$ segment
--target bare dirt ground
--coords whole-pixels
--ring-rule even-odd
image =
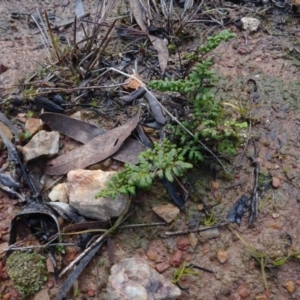
[[[215,67],[221,76],[220,85],[216,95],[224,101],[247,107],[253,121],[248,136],[254,136],[256,141],[261,172],[270,173],[275,182],[273,187],[268,188],[260,202],[258,219],[253,228],[248,228],[246,216],[240,226],[232,226],[254,250],[267,254],[272,259],[300,251],[299,231],[300,179],[299,169],[300,141],[298,136],[300,105],[299,107],[300,72],[297,66],[298,47],[299,19],[284,16],[281,24],[272,21],[266,17],[261,21],[265,29],[261,28],[247,37],[232,24],[227,27],[237,34],[237,38],[219,46],[214,52]],[[198,245],[194,248],[190,246],[183,253],[183,259],[213,271],[213,274],[204,272],[186,278],[180,282],[181,286],[188,287],[188,290],[183,290],[180,299],[224,299],[234,300],[271,299],[275,300],[300,299],[300,280],[299,261],[291,260],[278,267],[266,268],[266,278],[270,292],[266,291],[260,267],[245,246],[228,227],[219,228],[220,235],[212,239],[198,236]],[[61,17],[62,21],[73,16],[74,1],[0,1],[0,64],[9,68],[0,75],[0,87],[8,87],[26,77],[37,68],[36,61],[42,62],[45,56],[38,35],[31,34],[37,30],[30,27],[25,16],[14,19],[10,16],[13,12],[34,13],[37,6]],[[177,250],[178,245],[188,236],[166,237],[163,232],[170,230],[182,230],[187,228],[187,223],[197,211],[198,200],[193,197],[170,228],[165,227],[124,229],[113,237],[115,262],[125,258],[140,256],[146,258],[153,267],[160,261],[168,262]],[[217,180],[219,184],[218,190],[212,192],[211,183],[213,179],[208,170],[202,170],[197,185],[200,194],[205,203],[213,205],[220,201],[213,210],[220,220],[224,219],[233,203],[244,194],[250,194],[253,186],[253,166],[241,148],[240,155],[236,161],[237,165],[230,177],[220,174]],[[79,293],[75,298],[70,291],[68,299],[107,299],[106,286],[111,264],[106,246],[97,255],[79,278]],[[156,205],[169,203],[168,197],[158,184],[151,191],[137,195],[135,202],[135,212],[129,223],[148,223],[161,221],[151,209]],[[1,193],[0,204],[1,237],[0,242],[0,249],[7,247],[10,220],[19,209],[18,204]],[[3,299],[19,299],[13,284],[7,276],[5,269],[1,269],[0,294]],[[249,78],[257,83],[259,99],[249,106]],[[52,276],[44,287],[49,293],[50,297],[54,298],[64,279],[56,284]],[[162,274],[171,280],[175,268],[171,267]],[[220,263],[218,256],[221,250],[229,257],[224,263]],[[88,2],[84,3],[86,11],[91,11],[94,6]],[[246,149],[246,154],[253,154],[253,147],[251,143]],[[70,261],[75,254],[73,249],[67,249]],[[193,41],[188,49],[197,48],[197,41]],[[235,13],[238,17],[240,13],[237,8]]]

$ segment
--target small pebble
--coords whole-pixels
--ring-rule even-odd
[[[274,188],[278,188],[280,185],[280,179],[276,177],[273,177],[272,180],[272,185]]]
[[[291,280],[288,281],[283,285],[289,293],[294,293],[295,289],[295,283]]]
[[[212,181],[211,183],[211,187],[213,191],[217,191],[218,190],[220,185],[219,182],[215,181]]]
[[[156,264],[155,269],[160,273],[165,272],[163,271],[167,270],[170,266],[171,265],[165,262],[161,262],[161,263]]]
[[[173,255],[170,261],[170,264],[174,267],[178,267],[180,265],[182,257],[182,251],[178,250],[177,250]]]
[[[281,216],[277,213],[272,213],[272,218],[275,219],[279,218]]]
[[[187,251],[190,245],[190,242],[188,238],[186,237],[180,237],[182,238],[178,238],[177,243],[177,248],[182,251]]]
[[[9,300],[11,298],[11,294],[9,293],[7,293],[3,295],[2,298],[4,300]]]
[[[217,257],[220,263],[224,263],[228,258],[228,256],[227,252],[223,250],[219,250],[217,253]]]

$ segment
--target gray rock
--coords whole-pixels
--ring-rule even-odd
[[[118,299],[127,300],[175,300],[182,294],[179,288],[171,283],[163,276],[150,267],[146,261],[140,258],[129,258],[131,259],[126,259],[114,265],[111,269],[111,274],[109,278],[107,289],[109,300],[120,300]]]
[[[101,189],[105,187],[107,182],[115,172],[114,171],[106,172],[99,170],[94,171],[90,170],[84,170],[81,169],[70,171],[67,176],[67,182],[69,194],[69,204],[77,209],[78,212],[83,216],[101,221],[106,221],[113,217],[118,217],[125,209],[130,198],[126,195],[117,195],[115,199],[109,198],[95,198],[95,196]]]
[[[20,147],[20,151],[23,153],[24,159],[25,162],[44,156],[49,157],[49,158],[57,154],[59,149],[59,133],[55,131],[50,132],[44,131],[46,130],[42,130],[35,135],[33,137],[27,145],[23,147]]]
[[[215,228],[211,229],[208,230],[204,231],[203,231],[199,233],[199,241],[203,243],[204,242],[210,239],[216,238],[219,237],[220,233],[218,229],[219,228]]]

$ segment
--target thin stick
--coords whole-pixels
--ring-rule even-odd
[[[38,245],[34,246],[18,247],[9,247],[4,249],[4,251],[11,251],[22,250],[20,251],[26,250],[30,250],[38,248],[45,248],[49,246],[47,245]],[[77,243],[54,243],[50,245],[53,246],[77,246]]]
[[[124,218],[128,211],[131,201],[132,200],[129,200],[125,209],[111,228],[97,239],[86,249],[69,264],[59,275],[59,277],[60,277],[69,270],[73,267],[91,250],[97,245],[107,238],[107,236],[113,232],[122,222]]]
[[[193,229],[184,230],[180,231],[175,231],[171,232],[169,231],[165,232],[165,235],[168,236],[183,235],[191,233],[198,232],[206,231],[212,229],[218,228],[230,224],[230,222],[224,222],[226,223],[222,223],[209,227],[205,227]]]

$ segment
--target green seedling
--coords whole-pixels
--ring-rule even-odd
[[[215,213],[211,213],[207,215],[206,214],[203,220],[204,225],[208,227],[211,226],[215,225],[217,223],[217,219],[214,214]]]
[[[139,164],[135,165],[125,164],[124,169],[112,177],[106,188],[100,191],[95,197],[115,197],[118,193],[123,194],[135,195],[136,191],[136,188],[141,188],[146,189],[151,187],[155,178],[165,178],[171,182],[174,182],[174,175],[178,177],[182,176],[187,170],[193,167],[190,163],[185,163],[182,153],[182,149],[177,147],[167,140],[164,140],[162,144],[154,143],[154,148],[141,153],[139,157]]]
[[[240,132],[245,130],[249,125],[245,122],[241,122],[234,119],[228,120],[225,115],[220,101],[216,100],[211,88],[218,80],[215,72],[211,70],[213,64],[210,58],[204,59],[204,56],[217,47],[223,41],[227,41],[235,36],[229,31],[225,30],[208,38],[206,43],[200,46],[196,52],[187,54],[185,58],[189,60],[192,66],[189,73],[186,78],[174,80],[154,80],[149,83],[149,87],[162,91],[176,92],[181,94],[191,101],[192,107],[192,115],[191,120],[183,120],[182,125],[195,135],[193,138],[181,127],[177,125],[169,126],[173,139],[172,141],[183,148],[183,153],[187,161],[197,162],[198,161],[203,161],[203,156],[199,145],[199,141],[205,141],[206,145],[212,146],[213,150],[226,155],[236,155],[236,150],[240,143],[242,138]],[[241,114],[245,114],[241,108],[237,108]],[[232,103],[231,107],[235,108]]]
[[[186,267],[186,262],[185,262],[174,272],[173,277],[172,283],[175,284],[179,282],[184,276],[198,275],[201,274],[197,271],[195,271],[194,272],[193,267]]]

